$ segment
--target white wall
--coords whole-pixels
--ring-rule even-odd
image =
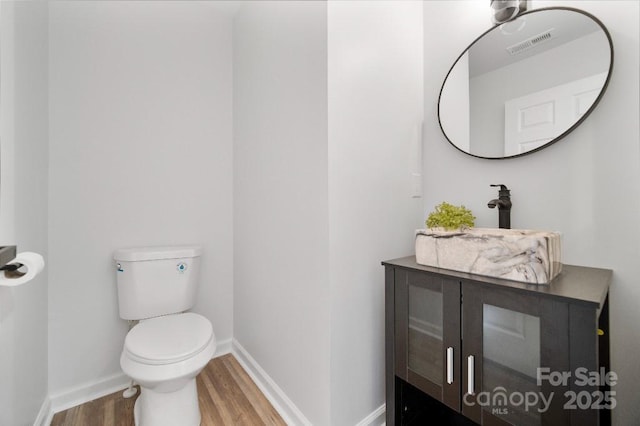
[[[49,281],[49,387],[53,397],[120,373],[119,358],[127,326],[118,316],[113,254],[116,248],[149,245],[197,244],[204,246],[199,300],[196,310],[211,319],[218,340],[230,339],[232,332],[232,110],[231,18],[211,2],[87,2],[63,1],[50,3],[50,84]]]
[[[412,138],[422,119],[422,2],[251,2],[241,9],[234,25],[234,245],[235,251],[234,336],[314,425],[354,425],[384,404],[384,276],[380,260],[407,255],[412,251],[414,229],[420,225],[422,202],[411,196]]]
[[[489,10],[484,2],[470,1],[430,1],[424,3],[425,33],[425,136],[424,158],[425,211],[429,211],[442,200],[465,205],[473,210],[479,226],[497,226],[497,211],[486,208],[486,202],[497,195],[490,183],[504,183],[512,189],[512,226],[516,228],[552,229],[563,232],[564,263],[614,269],[614,278],[610,293],[612,368],[621,378],[616,388],[618,405],[613,415],[615,425],[635,424],[640,414],[640,396],[637,391],[637,383],[640,379],[640,366],[634,355],[640,353],[639,311],[640,289],[637,284],[637,260],[640,255],[640,229],[638,225],[640,214],[640,139],[638,122],[639,110],[639,3],[632,1],[533,1],[533,8],[561,5],[583,9],[601,19],[611,33],[615,52],[615,63],[609,87],[597,108],[579,127],[563,140],[541,151],[525,157],[500,161],[479,160],[460,153],[447,143],[438,126],[436,113],[438,92],[450,65],[475,37],[489,27]]]
[[[47,71],[48,54],[47,35],[48,5],[44,2],[2,2],[0,13],[0,66],[0,151],[2,174],[0,185],[0,245],[16,244],[19,251],[34,251],[42,254],[47,261],[47,188],[48,134]],[[32,425],[47,395],[47,279],[46,271],[27,284],[13,288],[0,287],[0,424],[16,426]]]
[[[15,112],[13,104],[15,97],[15,57],[14,35],[15,29],[15,1],[0,2],[0,117],[1,123],[0,132],[0,229],[3,244],[8,244],[15,241],[15,231],[14,226],[15,218],[14,203],[15,191],[14,164],[15,160],[14,121]]]
[[[344,426],[357,424],[384,403],[384,271],[380,261],[409,255],[413,252],[414,232],[423,223],[421,198],[411,198],[411,176],[413,160],[418,153],[413,148],[412,139],[423,118],[422,43],[422,1],[348,1],[328,3],[328,67],[329,131],[328,135],[329,219],[329,255],[331,299],[331,421],[325,424]]]
[[[327,147],[327,78],[326,3],[301,1],[257,1],[244,4],[234,22],[234,336],[302,412],[313,425],[329,425],[329,329]]]

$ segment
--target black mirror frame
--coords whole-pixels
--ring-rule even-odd
[[[488,33],[499,27],[499,25],[495,25],[484,32],[473,41],[457,58],[447,73],[443,81],[438,98],[437,110],[438,122],[442,133],[449,143],[459,151],[467,155],[481,159],[496,160],[501,160],[517,158],[539,151],[549,146],[562,139],[570,133],[576,128],[589,116],[599,103],[607,88],[612,74],[614,59],[614,50],[611,36],[605,25],[597,18],[593,15],[580,9],[568,7],[556,6],[529,10],[517,16],[515,19],[534,13],[551,10],[563,10],[575,12],[582,14],[590,18],[598,24],[602,29],[607,38],[610,49],[610,63],[607,77],[601,90],[597,98],[585,113],[568,129],[552,140],[541,146],[521,154],[499,157],[485,157],[467,152],[460,148],[450,140],[443,128],[440,116],[440,103],[444,86],[450,74],[455,66],[463,56],[474,44]]]

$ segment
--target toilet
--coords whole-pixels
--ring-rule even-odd
[[[198,426],[201,420],[195,378],[212,358],[216,348],[216,341],[210,321],[201,315],[186,311],[194,306],[197,293],[201,248],[192,246],[152,247],[120,249],[115,252],[119,310],[120,317],[127,320],[140,320],[126,335],[120,363],[125,374],[140,385],[141,393],[134,406],[135,426]]]

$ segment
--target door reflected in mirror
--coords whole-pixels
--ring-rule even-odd
[[[447,74],[441,90],[438,106],[439,123],[445,136],[456,148],[472,156],[491,159],[516,157],[541,149],[562,138],[580,124],[593,110],[604,93],[610,77],[613,61],[613,50],[610,35],[602,23],[590,14],[572,8],[549,8],[530,11],[512,21],[490,29],[473,42],[460,56]]]

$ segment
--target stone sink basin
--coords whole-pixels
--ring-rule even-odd
[[[448,231],[433,229],[417,229],[415,242],[417,263],[424,265],[529,283],[547,284],[562,271],[560,233],[530,230],[486,228],[472,228],[464,231]]]

